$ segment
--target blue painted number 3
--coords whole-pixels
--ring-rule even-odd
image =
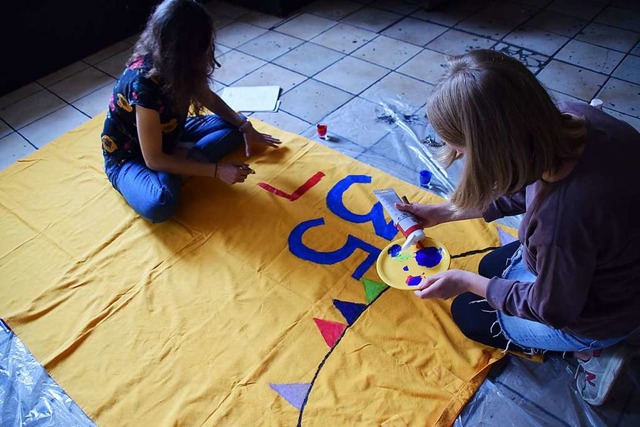
[[[299,223],[291,232],[288,239],[289,248],[292,254],[302,259],[316,263],[326,265],[335,264],[346,259],[358,249],[368,252],[367,258],[353,271],[352,277],[358,281],[375,262],[380,252],[378,248],[351,235],[347,235],[347,241],[342,247],[334,251],[326,252],[317,251],[305,245],[302,240],[304,233],[311,228],[321,226],[325,224],[324,218],[318,218]],[[360,183],[367,184],[371,182],[371,177],[363,175],[350,175],[340,181],[328,192],[326,202],[330,211],[337,216],[349,222],[358,223],[372,222],[376,234],[388,240],[392,239],[398,232],[392,222],[386,223],[383,209],[379,202],[374,204],[370,212],[366,214],[356,214],[348,210],[343,201],[343,195],[353,184]]]

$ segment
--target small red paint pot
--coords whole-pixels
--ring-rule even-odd
[[[327,131],[327,125],[325,124],[317,124],[317,132],[319,137],[323,139],[326,137]]]

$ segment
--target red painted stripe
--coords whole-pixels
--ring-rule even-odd
[[[259,187],[276,195],[287,199],[291,201],[294,201],[301,197],[305,193],[319,182],[325,175],[323,172],[319,171],[310,178],[303,184],[299,187],[291,194],[287,193],[268,184],[263,182],[257,184]]]

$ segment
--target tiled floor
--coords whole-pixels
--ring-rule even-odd
[[[398,138],[398,128],[381,119],[380,103],[397,105],[408,117],[415,113],[419,116],[433,86],[441,74],[446,55],[459,54],[474,48],[488,48],[500,50],[523,61],[556,98],[588,102],[595,97],[604,100],[604,110],[640,130],[640,0],[451,0],[441,9],[428,11],[415,1],[367,0],[319,0],[284,19],[259,13],[226,3],[210,1],[207,5],[217,19],[217,59],[223,66],[214,73],[214,90],[219,91],[226,86],[276,84],[282,87],[281,106],[277,113],[254,113],[254,117],[289,131],[315,138],[314,125],[321,120],[327,122],[334,142],[320,141],[339,151],[375,165],[403,179],[413,181],[420,166],[412,150],[402,150],[402,141],[411,139],[409,132]],[[106,109],[112,85],[122,69],[136,38],[130,37],[0,98],[0,170]],[[396,145],[389,150],[393,138]]]
[[[448,1],[443,9],[428,11],[415,1],[330,0],[314,2],[285,19],[263,14],[227,3],[210,1],[207,5],[217,18],[217,55],[223,67],[214,74],[214,90],[219,91],[225,86],[275,84],[282,86],[282,105],[278,113],[255,113],[255,117],[290,131],[312,136],[315,122],[330,119],[330,130],[337,138],[332,147],[354,156],[362,155],[386,138],[389,128],[375,129],[375,105],[393,98],[416,110],[424,105],[432,86],[441,74],[446,55],[458,54],[473,48],[490,48],[500,50],[523,61],[557,99],[576,99],[589,102],[594,96],[603,99],[606,111],[640,130],[640,3],[636,0],[536,0],[500,1],[465,0]],[[105,110],[112,86],[130,53],[135,36],[106,48],[0,98],[0,169],[8,165]],[[357,114],[342,114],[342,110],[350,110],[361,107]]]

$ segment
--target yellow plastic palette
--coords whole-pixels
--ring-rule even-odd
[[[427,237],[421,241],[423,248],[412,246],[403,251],[399,250],[406,239],[402,238],[392,242],[380,252],[376,265],[377,271],[381,279],[390,286],[398,289],[411,290],[416,289],[423,278],[448,270],[450,263],[450,255],[446,248],[439,242]]]

